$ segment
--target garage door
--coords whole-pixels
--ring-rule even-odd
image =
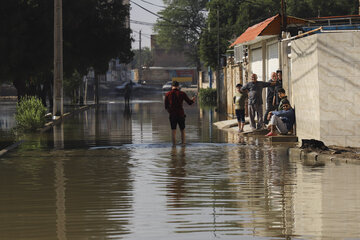
[[[251,56],[250,54],[251,61],[250,59],[251,68],[251,72],[257,74],[258,78],[258,81],[263,81],[262,70],[262,64],[263,66],[262,59],[262,48],[257,48],[259,49],[255,49],[251,50]]]
[[[273,43],[275,44],[268,45],[267,48],[267,69],[266,74],[267,72],[266,80],[270,80],[271,76],[271,73],[274,72],[279,69],[279,65],[278,48],[278,43]]]

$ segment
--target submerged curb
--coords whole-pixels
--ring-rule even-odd
[[[42,128],[38,130],[41,132],[45,132],[47,131],[55,125],[60,124],[63,119],[68,117],[72,115],[86,110],[96,105],[97,104],[93,104],[89,105],[83,106],[78,109],[75,110],[71,112],[64,113],[63,116],[60,117],[45,124],[46,125]]]
[[[24,140],[20,140],[22,141],[19,141],[9,146],[4,149],[3,148],[0,152],[0,157],[4,155],[9,151],[12,150],[17,147],[24,142]]]
[[[97,104],[93,104],[89,105],[83,106],[71,112],[64,113],[63,116],[60,117],[47,123],[46,123],[44,127],[39,129],[39,130],[41,133],[45,132],[51,128],[55,125],[61,123],[61,121],[65,118],[77,113],[84,111],[96,105]],[[1,150],[0,151],[0,157],[4,155],[11,150],[15,149],[17,147],[24,142],[24,140],[20,140],[9,146]]]
[[[328,163],[330,162],[338,164],[342,163],[343,164],[356,164],[360,165],[360,161],[356,159],[337,157],[332,156],[334,155],[320,153],[316,152],[307,152],[306,150],[298,148],[289,148],[288,151],[288,155],[293,159],[303,160],[304,162],[317,164],[315,163],[322,164]]]

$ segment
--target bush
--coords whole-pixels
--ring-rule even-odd
[[[201,104],[210,105],[216,105],[217,101],[217,93],[216,89],[208,88],[204,89],[200,89],[199,94],[199,100]]]
[[[41,100],[33,96],[26,96],[22,98],[21,98],[20,102],[17,103],[16,110],[15,119],[17,124],[17,128],[18,128],[25,131],[33,131],[44,126],[45,122],[45,115],[47,111],[47,110],[42,103]]]

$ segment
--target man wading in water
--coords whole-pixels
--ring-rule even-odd
[[[176,128],[178,124],[181,132],[181,143],[185,145],[185,119],[186,115],[184,114],[183,103],[184,99],[189,105],[192,105],[195,101],[196,97],[194,96],[191,100],[184,92],[180,91],[179,87],[179,83],[177,81],[173,81],[172,86],[172,90],[166,93],[165,98],[165,108],[169,113],[169,118],[172,131],[172,141],[173,145],[176,145]]]

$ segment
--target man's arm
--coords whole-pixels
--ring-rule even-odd
[[[248,84],[245,84],[245,85],[241,87],[241,91],[249,90],[248,89]]]
[[[269,82],[271,81],[267,82],[262,82],[262,86],[263,88],[273,86],[277,83],[275,82],[271,82],[273,81]]]
[[[273,111],[272,114],[277,116],[280,117],[285,117],[289,118],[294,114],[292,109],[288,109],[290,110],[283,110],[277,111]]]
[[[183,97],[186,102],[190,105],[192,105],[195,101],[195,95],[191,100],[187,95],[187,94],[183,92]]]

